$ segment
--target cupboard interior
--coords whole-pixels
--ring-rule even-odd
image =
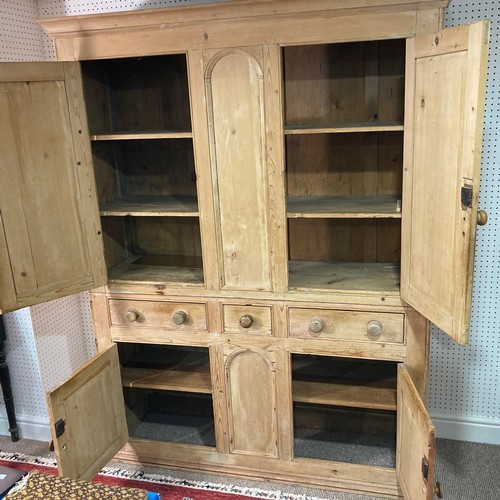
[[[129,435],[137,438],[209,446],[215,446],[215,435],[208,348],[184,347],[144,344],[122,344],[118,345]]]
[[[364,290],[399,293],[399,265],[400,261],[404,110],[405,40],[378,41],[283,47],[283,60],[285,115],[285,149],[290,289]]]
[[[203,285],[203,268],[201,254],[201,239],[199,223],[199,219],[195,217],[165,217],[133,216],[119,217],[107,216],[101,218],[105,254],[108,267],[108,278],[110,283],[120,281],[178,283],[188,283],[194,285]]]
[[[295,457],[327,460],[388,467],[395,467],[396,433],[397,363],[393,362],[349,359],[332,357],[292,354],[292,389],[294,428],[294,453]]]
[[[203,276],[196,178],[192,137],[186,55],[175,55],[88,61],[82,62],[83,85],[86,99],[96,183],[102,224],[105,254],[110,282],[149,282],[203,284]]]
[[[87,112],[91,136],[109,135],[132,132],[191,131],[191,124],[186,54],[87,61],[82,62],[82,70],[84,93],[86,98]]]

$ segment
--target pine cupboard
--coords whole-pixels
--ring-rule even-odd
[[[0,66],[0,165],[0,309],[4,312],[90,288],[99,355],[48,396],[54,442],[61,474],[77,478],[91,478],[116,452],[121,460],[298,483],[394,498],[429,499],[434,495],[434,428],[425,407],[430,320],[462,345],[468,341],[475,233],[478,217],[478,184],[488,36],[487,22],[442,30],[442,12],[448,1],[424,0],[243,1],[39,21],[54,40],[59,63],[5,63]],[[358,454],[358,442],[371,451]]]

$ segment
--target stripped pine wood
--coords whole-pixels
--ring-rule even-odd
[[[312,404],[331,405],[355,408],[386,410],[396,411],[396,390],[395,383],[384,383],[377,381],[343,379],[338,381],[332,380],[324,382],[316,382],[295,380],[292,384],[293,401]]]
[[[375,291],[383,291],[387,293],[399,294],[399,265],[395,264],[373,263],[347,263],[300,261],[289,262],[291,288],[303,289],[320,288],[330,290],[362,290],[366,292]]]
[[[167,390],[210,394],[212,391],[210,379],[210,370],[208,365],[204,367],[188,367],[184,370],[172,369],[165,370],[161,369],[131,368],[121,368],[122,383],[124,387],[141,388],[160,390]]]
[[[398,392],[397,460],[396,470],[404,498],[414,500],[432,500],[434,496],[435,439],[435,429],[427,410],[419,396],[410,375],[402,363],[398,368]]]
[[[388,132],[403,131],[405,126],[401,123],[377,123],[369,122],[367,123],[353,123],[342,126],[340,125],[328,127],[317,125],[302,126],[298,125],[287,125],[285,129],[285,135],[304,134],[324,134],[347,133],[381,132]]]
[[[460,150],[441,154],[443,163],[456,158],[478,160],[481,122],[475,119],[478,89],[484,84],[486,26],[432,34],[442,23],[444,0],[238,0],[213,4],[41,21],[54,38],[59,59],[80,59],[87,104],[77,86],[78,65],[67,65],[70,132],[76,162],[90,163],[92,149],[101,213],[86,170],[78,179],[85,202],[82,224],[90,239],[103,239],[110,282],[92,294],[99,353],[118,342],[123,379],[96,381],[98,397],[126,389],[126,409],[132,429],[164,402],[149,397],[150,392],[178,392],[198,410],[197,400],[213,401],[215,446],[196,446],[134,438],[119,455],[125,460],[310,485],[393,498],[421,496],[422,450],[412,427],[416,422],[432,432],[423,404],[408,403],[394,376],[398,365],[413,379],[404,392],[425,397],[428,374],[428,321],[405,302],[415,300],[400,288],[400,260],[403,277],[416,273],[425,283],[428,258],[441,258],[434,231],[424,238],[424,222],[440,213],[473,214],[477,207],[477,173],[464,166],[457,181],[425,168],[436,158],[431,149],[454,142]],[[297,458],[294,451],[295,425],[320,423],[337,411],[336,425],[357,412],[368,418],[375,413],[398,417],[397,469]],[[0,199],[0,270],[20,271],[9,255],[30,249],[22,242],[9,245],[11,218]],[[421,128],[442,115],[431,110],[432,99],[446,104],[449,122],[441,130],[464,132],[456,141]],[[472,208],[452,206],[454,200],[433,191],[435,184],[459,191],[462,181],[474,187]],[[471,282],[472,251],[446,270],[459,284]],[[407,272],[408,227],[422,250],[421,262]],[[473,113],[460,125],[448,93]],[[458,242],[472,249],[474,222],[466,222],[466,234]],[[21,165],[24,153],[5,149],[0,156]],[[41,85],[58,66],[37,66]],[[16,145],[15,129],[6,125],[3,143]],[[469,312],[456,309],[452,321],[467,323]],[[123,403],[110,418],[98,412],[97,419],[122,420]],[[446,301],[448,276],[435,286]],[[19,284],[0,280],[0,293]],[[405,37],[418,37],[405,51]],[[88,261],[96,268],[102,252]],[[416,197],[427,210],[414,210]],[[8,107],[0,92],[0,112]],[[85,105],[92,137],[86,131]],[[85,392],[94,383],[88,374]],[[433,489],[430,469],[427,492]],[[350,421],[345,431],[356,430]]]
[[[373,195],[371,196],[300,196],[288,197],[287,202],[287,217],[292,218],[401,218],[401,196],[395,196],[391,195],[381,196]]]
[[[66,477],[89,480],[97,474],[102,468],[128,440],[127,424],[125,418],[123,394],[121,386],[117,345],[113,345],[87,363],[48,395],[47,399],[50,411],[52,436],[60,473]],[[55,428],[56,421],[63,424],[63,433],[58,435]]]
[[[479,22],[472,25],[445,30],[435,36],[423,35],[408,42],[408,67],[407,114],[406,121],[409,133],[405,135],[405,158],[403,204],[403,222],[402,275],[402,296],[405,300],[446,332],[459,343],[467,344],[469,335],[472,274],[463,270],[472,270],[477,208],[477,181],[480,164],[482,113],[484,105],[484,83],[487,54],[487,22]],[[461,190],[468,186],[472,189],[472,199],[470,208],[461,204]]]
[[[195,196],[162,196],[154,195],[150,196],[142,195],[134,195],[112,200],[100,205],[100,216],[145,216],[154,217],[158,216],[181,217],[191,217],[199,215],[197,200]]]
[[[156,131],[146,132],[142,131],[140,132],[124,132],[105,134],[93,135],[89,136],[92,141],[109,141],[132,140],[140,140],[147,139],[151,140],[156,139],[181,139],[192,138],[193,136],[192,132],[188,131]]]

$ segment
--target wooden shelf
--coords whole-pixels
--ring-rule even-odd
[[[203,286],[203,278],[202,261],[200,257],[193,257],[150,255],[152,256],[134,256],[114,266],[108,270],[108,279],[109,283],[125,282],[144,283],[161,283],[184,284],[194,286]]]
[[[285,125],[285,135],[324,134],[349,133],[378,132],[383,132],[404,131],[404,124],[397,122],[367,122],[363,123],[351,123],[332,125],[328,126],[316,124],[312,125]]]
[[[399,295],[400,285],[400,269],[399,264],[389,263],[359,263],[300,261],[289,261],[289,289],[302,290],[319,289],[358,292],[380,292]]]
[[[321,382],[301,381],[297,380],[293,381],[292,396],[294,402],[299,402],[313,404],[341,406],[346,407],[396,411],[397,407],[397,391],[395,382],[385,381],[375,381],[360,379],[340,379],[335,381]]]
[[[340,379],[336,381],[321,382],[301,381],[293,381],[293,401],[302,403],[341,406],[355,408],[386,410],[396,411],[396,388],[393,382],[350,379]],[[125,367],[121,369],[122,385],[125,387],[211,394],[211,381],[209,367],[205,366],[187,367],[183,369],[167,369],[133,368]]]
[[[292,196],[287,198],[287,218],[401,218],[401,197],[395,196]]]
[[[122,381],[124,387],[164,390],[187,392],[212,394],[209,365],[204,366],[188,367],[184,369],[159,369],[122,367],[121,371]]]
[[[129,140],[161,139],[179,139],[192,138],[193,136],[192,132],[185,130],[181,131],[167,130],[154,130],[150,131],[140,131],[134,132],[132,131],[90,135],[91,141],[106,141]]]
[[[158,216],[181,217],[192,217],[199,216],[197,200],[195,196],[127,196],[100,205],[100,216]]]

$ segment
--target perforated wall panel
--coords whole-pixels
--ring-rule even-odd
[[[7,334],[7,360],[10,372],[16,412],[19,415],[26,415],[38,417],[43,417],[47,416],[43,389],[42,389],[39,363],[29,307],[9,314],[4,315],[4,322]],[[1,404],[1,415],[6,417],[2,395]]]
[[[433,415],[458,420],[462,419],[500,426],[500,302],[499,297],[500,269],[499,198],[500,188],[500,145],[498,131],[500,120],[500,22],[500,5],[498,0],[453,0],[446,12],[446,25],[451,26],[469,23],[481,19],[491,19],[491,27],[482,168],[481,173],[480,207],[488,211],[489,221],[486,226],[478,228],[474,279],[471,339],[469,347],[461,347],[449,340],[446,335],[434,328],[431,349],[430,394],[430,408]],[[485,430],[484,439],[489,440]]]
[[[42,42],[42,29],[34,22],[38,15],[37,6],[35,0],[0,0],[0,60],[5,61],[31,61],[44,59],[44,48]]]

